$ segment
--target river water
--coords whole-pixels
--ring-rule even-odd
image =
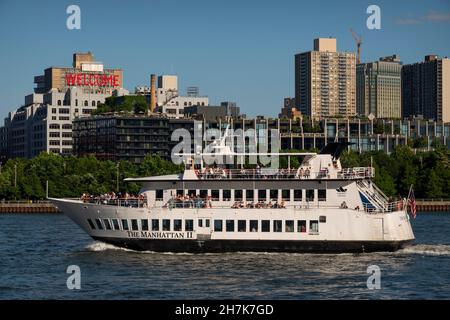
[[[122,249],[94,241],[64,215],[0,215],[0,299],[344,299],[450,299],[450,213],[419,213],[416,219],[412,221],[416,239],[416,245],[394,253],[336,254],[231,253],[225,254],[182,254],[138,252]],[[69,265],[78,265],[81,271],[81,290],[68,290],[66,283],[69,276],[66,272]],[[366,283],[369,276],[366,269],[373,264],[380,268],[380,290],[369,290]]]

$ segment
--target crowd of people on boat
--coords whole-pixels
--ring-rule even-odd
[[[295,169],[280,169],[262,168],[258,165],[255,169],[230,169],[219,167],[209,167],[205,168],[201,171],[196,169],[197,176],[201,179],[229,179],[234,178],[245,179],[249,178],[264,179],[307,179],[311,177],[311,169],[310,167]],[[324,171],[324,177],[329,173],[327,168],[325,173]]]
[[[120,192],[116,193],[112,191],[112,192],[97,195],[93,195],[88,193],[83,193],[80,198],[84,203],[106,204],[113,205],[119,205],[129,207],[138,207],[146,205],[146,196],[143,194],[136,195],[126,192]]]
[[[172,208],[212,208],[212,197],[208,195],[205,199],[198,195],[178,195],[167,202],[167,207]],[[273,200],[267,202],[263,201],[253,202],[235,201],[231,207],[232,209],[251,208],[286,208],[284,200],[280,202]]]
[[[238,201],[233,204],[232,208],[236,209],[245,208],[286,208],[285,203],[284,201],[279,202],[275,201],[271,201],[267,202],[261,201],[254,203],[253,201],[251,202],[245,203],[242,201]]]
[[[166,205],[170,208],[210,208],[212,207],[211,202],[211,198],[209,195],[207,198],[203,198],[198,195],[190,195],[192,196],[186,195],[177,195],[176,197],[171,199]]]

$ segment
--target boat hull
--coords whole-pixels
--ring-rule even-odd
[[[194,253],[213,253],[236,252],[275,252],[298,253],[316,253],[320,254],[329,253],[356,253],[379,252],[393,252],[412,244],[414,240],[392,241],[307,241],[296,240],[294,241],[278,240],[175,240],[115,238],[103,237],[91,237],[95,240],[100,241],[120,247],[138,251],[171,252],[179,253],[183,252]]]

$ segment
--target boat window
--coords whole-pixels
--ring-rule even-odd
[[[162,190],[158,189],[160,190],[156,190],[156,201],[163,201],[163,190]]]
[[[182,231],[182,220],[180,219],[175,219],[174,222],[174,231]]]
[[[212,201],[219,201],[219,190],[211,190],[211,197]]]
[[[193,221],[192,219],[189,219],[185,220],[185,231],[193,231]]]
[[[290,201],[290,190],[282,190],[282,200],[285,201]]]
[[[238,232],[246,232],[246,220],[238,220]]]
[[[231,190],[223,190],[223,201],[230,201],[231,199]]]
[[[282,232],[282,220],[274,220],[273,223],[273,232]]]
[[[205,219],[205,223],[206,223],[205,227],[209,228],[210,226],[210,219]]]
[[[285,223],[285,232],[294,232],[294,221],[292,220],[286,220]]]
[[[184,196],[184,190],[176,190],[176,195],[179,196]]]
[[[188,193],[189,197],[193,197],[197,195],[197,194],[196,190],[188,190]]]
[[[312,202],[313,200],[314,202],[314,190],[306,190],[306,201]]]
[[[297,223],[297,232],[306,232],[306,220],[298,220]]]
[[[241,190],[235,190],[234,193],[235,193],[234,196],[234,200],[237,201],[242,201],[243,199],[243,191]]]
[[[222,220],[214,220],[214,231],[219,232],[221,232],[223,228],[222,224],[223,224]]]
[[[139,230],[138,223],[137,219],[132,219],[131,222],[132,229],[133,231],[137,231]]]
[[[229,232],[234,232],[235,227],[235,223],[234,220],[226,220],[226,231]]]
[[[319,222],[322,223],[326,223],[326,216],[319,216]]]
[[[159,231],[159,220],[157,219],[152,219],[152,231]]]
[[[200,190],[200,196],[202,199],[206,199],[208,195],[208,190]]]
[[[111,227],[110,221],[107,219],[103,219],[104,224],[106,229],[109,230],[113,229]]]
[[[267,201],[266,192],[266,190],[264,189],[260,190],[258,190],[258,201]]]
[[[278,190],[270,190],[270,199],[274,201],[278,201]]]
[[[98,229],[101,230],[103,230],[103,227],[101,223],[100,219],[95,219],[96,224]]]
[[[326,189],[319,189],[318,192],[318,201],[326,201]]]
[[[118,219],[112,219],[113,229],[116,230],[120,230],[119,222]]]
[[[144,231],[148,231],[149,229],[148,220],[146,219],[141,219],[141,229]]]
[[[258,220],[250,220],[250,232],[258,232]]]
[[[91,229],[95,230],[96,229],[94,224],[93,223],[91,219],[87,219],[88,222],[90,227],[91,227]]]
[[[302,201],[302,192],[301,188],[300,190],[296,189],[298,190],[294,190],[294,201]]]
[[[246,200],[249,201],[253,201],[254,199],[254,190],[246,190]]]
[[[319,225],[317,220],[311,220],[310,223],[310,232],[314,232],[315,233],[319,232]]]
[[[198,219],[198,227],[201,227],[199,228],[203,227],[203,219]]]
[[[270,220],[262,220],[261,223],[261,231],[264,232],[270,232]]]
[[[163,219],[162,222],[162,230],[165,231],[170,231],[170,220],[168,219]]]
[[[123,219],[121,220],[122,224],[122,230],[126,230],[125,231],[129,230],[128,224],[128,220],[127,219]]]

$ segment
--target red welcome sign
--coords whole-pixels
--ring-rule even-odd
[[[67,86],[87,86],[110,87],[119,87],[119,76],[117,75],[100,74],[86,73],[66,73],[65,78]]]

